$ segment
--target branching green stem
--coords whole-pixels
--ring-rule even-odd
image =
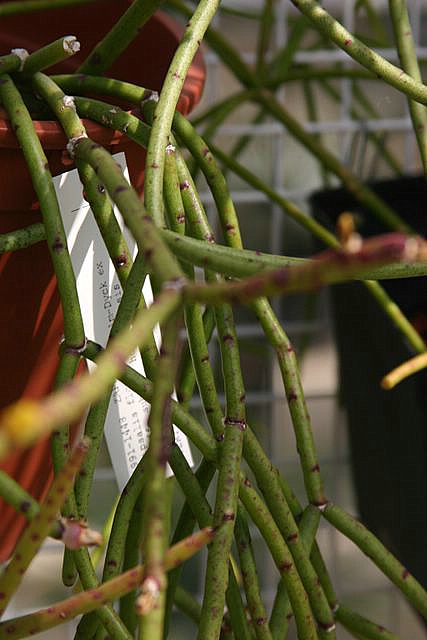
[[[137,600],[137,610],[140,614],[140,637],[161,640],[163,636],[165,598],[167,585],[164,565],[165,551],[164,533],[168,516],[167,503],[164,498],[166,479],[165,474],[167,462],[169,458],[172,435],[172,427],[170,406],[175,377],[176,357],[176,345],[178,329],[178,318],[173,314],[164,326],[164,330],[161,351],[153,386],[153,398],[149,415],[150,441],[146,457],[146,490],[144,494],[142,541],[142,549],[145,565],[140,594]]]
[[[188,24],[183,37],[176,51],[165,78],[156,109],[150,141],[147,152],[145,180],[145,205],[158,225],[162,227],[163,217],[163,181],[165,150],[167,146],[174,112],[190,65],[195,55],[206,30],[215,14],[221,0],[200,0],[200,1]]]
[[[5,640],[16,640],[27,637],[31,633],[37,633],[57,626],[81,614],[96,610],[102,602],[110,602],[136,588],[140,582],[144,571],[144,566],[138,566],[103,584],[87,591],[82,592],[68,599],[47,608],[28,615],[6,621],[0,624],[0,639]],[[172,547],[166,552],[165,565],[167,571],[185,561],[214,538],[215,532],[209,527],[183,540]]]
[[[389,0],[389,9],[399,55],[403,70],[418,83],[422,85],[422,78],[417,58],[415,43],[413,37],[406,0]],[[413,100],[408,99],[410,112],[412,120],[414,132],[416,137],[425,174],[427,174],[427,114],[426,107]]]
[[[291,0],[293,4],[313,22],[317,29],[336,44],[351,57],[367,69],[371,71],[384,81],[420,104],[427,105],[427,89],[425,85],[392,64],[363,43],[352,34],[341,24],[322,8],[316,0]]]
[[[57,475],[53,482],[46,498],[41,506],[38,514],[34,517],[18,542],[14,555],[0,577],[0,592],[2,596],[0,607],[0,615],[3,614],[12,596],[20,584],[25,572],[47,536],[58,513],[72,488],[75,476],[90,445],[88,440],[81,441],[72,453],[67,463]]]

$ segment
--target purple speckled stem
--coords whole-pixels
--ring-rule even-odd
[[[137,588],[143,575],[144,567],[138,566],[95,588],[80,593],[70,598],[57,603],[49,607],[19,618],[7,620],[0,624],[0,640],[18,640],[62,624],[81,614],[87,613],[96,609],[102,605],[112,601]],[[215,530],[211,528],[206,528],[179,542],[168,550],[165,557],[165,568],[169,570],[184,562],[212,540],[215,536]]]
[[[165,558],[165,530],[168,517],[168,502],[164,497],[166,489],[166,467],[170,454],[171,442],[173,438],[171,418],[171,396],[174,384],[176,365],[176,352],[178,329],[178,317],[174,314],[165,324],[160,355],[153,387],[153,398],[149,415],[150,441],[146,457],[146,480],[143,505],[142,551],[145,565],[140,594],[137,600],[137,610],[141,613],[140,626],[140,636],[156,640],[163,639],[164,612],[167,583],[164,564]]]
[[[86,439],[79,443],[71,454],[70,458],[56,476],[39,512],[28,526],[19,541],[14,554],[12,558],[0,577],[0,615],[3,614],[12,596],[20,584],[24,574],[57,519],[57,515],[73,487],[75,475],[82,463],[90,442]]]
[[[289,294],[304,291],[311,291],[327,284],[342,282],[351,279],[361,277],[364,271],[372,267],[408,259],[409,254],[415,261],[419,255],[425,260],[425,244],[423,240],[396,232],[365,240],[360,249],[351,252],[344,250],[328,250],[318,256],[316,260],[300,267],[287,267],[242,280],[241,282],[223,283],[208,286],[200,285],[187,285],[185,293],[186,300],[214,304],[219,304],[225,301],[234,303],[247,304],[260,297]]]
[[[356,544],[399,589],[420,613],[427,620],[427,592],[422,586],[412,575],[384,546],[364,525],[338,506],[329,502],[323,512],[324,517],[337,529]]]

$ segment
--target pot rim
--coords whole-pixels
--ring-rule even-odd
[[[189,113],[200,100],[203,91],[206,70],[202,51],[200,47],[193,60],[183,86],[178,104],[178,109],[185,114]],[[33,120],[36,133],[43,142],[44,149],[64,149],[68,141],[59,123],[55,120]],[[105,127],[91,120],[82,118],[83,123],[86,129],[88,136],[98,143],[107,146],[121,142],[126,135],[121,132]],[[19,145],[6,111],[0,106],[0,148],[18,149]],[[157,11],[152,18],[163,24],[176,38],[178,44],[182,36],[182,26],[168,15],[161,11]],[[136,110],[129,110],[128,113],[135,113]]]

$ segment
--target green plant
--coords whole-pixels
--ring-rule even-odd
[[[42,70],[75,50],[59,41],[33,54],[11,53],[1,57],[0,99],[9,116],[30,169],[44,222],[0,236],[2,251],[20,250],[42,240],[49,244],[64,313],[64,334],[56,390],[40,401],[21,400],[4,410],[1,417],[0,452],[4,459],[17,448],[30,446],[45,434],[54,432],[53,452],[57,475],[48,498],[40,506],[6,475],[0,477],[0,494],[19,510],[24,502],[30,523],[0,580],[2,612],[46,535],[61,537],[71,551],[63,559],[73,578],[73,564],[79,575],[82,592],[44,610],[0,623],[0,638],[24,638],[84,613],[76,635],[81,638],[164,638],[174,602],[196,620],[199,640],[284,638],[293,615],[300,640],[336,637],[336,620],[356,638],[397,638],[394,634],[344,607],[335,593],[315,539],[321,516],[358,545],[426,618],[427,593],[371,532],[326,497],[294,349],[266,297],[311,290],[330,283],[360,278],[416,351],[425,352],[423,340],[374,279],[426,274],[426,246],[399,217],[283,108],[274,91],[295,76],[327,83],[328,76],[371,77],[371,71],[408,96],[423,159],[426,89],[417,73],[415,53],[407,46],[401,56],[407,75],[350,34],[313,0],[292,1],[313,22],[319,37],[331,39],[362,64],[362,70],[327,69],[319,73],[290,65],[307,27],[306,19],[296,19],[288,46],[269,62],[265,56],[274,4],[266,0],[260,19],[258,56],[255,71],[245,64],[236,49],[209,25],[221,4],[215,0],[201,0],[194,10],[175,0],[168,5],[190,18],[158,99],[149,89],[101,76],[114,61],[106,55],[123,49],[160,2],[136,1],[83,67],[83,75],[47,76]],[[240,103],[250,100],[258,106],[258,120],[268,114],[284,124],[311,153],[394,232],[364,241],[350,228],[336,237],[238,163],[235,158],[246,143],[244,139],[230,156],[205,141],[190,122],[175,110],[188,68],[204,35],[242,85],[242,91],[197,119],[207,123],[207,138]],[[85,338],[74,276],[49,168],[33,126],[31,111],[41,103],[62,125],[86,194],[123,287],[123,296],[105,349]],[[119,499],[108,541],[101,585],[86,546],[98,538],[70,516],[85,518],[97,451],[114,380],[118,379],[150,403],[150,446]],[[306,493],[305,503],[300,504],[286,480],[269,460],[246,419],[245,390],[231,305],[249,304],[277,357],[293,423]],[[236,213],[225,177],[216,159],[256,187],[330,248],[308,261],[245,251]],[[143,203],[108,153],[88,137],[81,117],[120,131],[147,150]],[[247,518],[260,530],[281,577],[270,620],[261,599]],[[180,562],[209,542],[205,589],[201,607],[179,586]],[[196,168],[203,173],[216,205],[225,245],[217,244],[193,179]],[[215,326],[220,347],[226,407],[221,406],[207,348]],[[186,502],[170,536],[170,485],[164,474],[168,460]],[[203,457],[194,473],[173,438],[172,423],[180,427]],[[90,408],[84,433],[90,438],[67,458],[68,426]],[[139,249],[133,264],[109,201],[117,205]],[[145,121],[108,103],[85,95],[109,96],[140,106]],[[192,416],[187,407],[196,382],[209,431]],[[147,308],[140,292],[147,273],[152,277],[156,303]],[[141,351],[147,377],[139,374],[125,363],[137,347]],[[33,8],[43,1],[0,4],[0,12]],[[241,591],[231,555],[234,536],[244,585]],[[141,550],[144,565],[124,571],[135,547]],[[97,361],[95,371],[75,376],[80,359]],[[185,322],[187,347],[178,354],[178,334]],[[152,336],[156,324],[162,327],[162,344],[159,354]],[[215,475],[217,481],[214,502],[211,506],[205,494]],[[204,268],[204,283],[195,282],[194,266]],[[69,494],[76,471],[84,463],[85,467]],[[392,16],[405,4],[390,2]],[[111,604],[122,597],[119,616]],[[393,164],[393,157],[381,146],[385,159]],[[394,20],[399,37],[404,21]],[[182,146],[191,153],[189,163],[181,152]],[[196,522],[202,531],[191,536]],[[178,400],[170,399],[175,385]]]

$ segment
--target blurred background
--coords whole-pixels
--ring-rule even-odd
[[[406,100],[392,89],[371,81],[329,80],[328,87],[294,81],[283,84],[277,94],[287,109],[363,180],[393,177],[397,172],[368,139],[370,132],[376,132],[402,172],[416,174],[421,169]],[[299,355],[304,386],[328,497],[353,514],[358,515],[349,450],[346,415],[339,400],[339,377],[332,321],[328,303],[329,291],[275,301],[275,308]],[[238,160],[281,194],[308,211],[310,194],[319,189],[339,184],[335,178],[324,175],[317,161],[293,139],[281,124],[264,115],[261,120],[258,108],[246,103],[230,115],[214,134],[215,144],[230,152],[243,135],[250,138]],[[272,353],[250,311],[238,307],[236,315],[247,394],[248,420],[258,435],[272,460],[284,473],[297,495],[303,500],[303,486],[293,434],[279,370]],[[343,601],[362,614],[386,626],[405,640],[422,640],[427,637],[425,628],[395,589],[354,546],[326,523],[322,522],[318,539],[335,586]],[[285,255],[306,256],[316,251],[311,236],[286,217],[280,207],[269,202],[266,197],[229,172],[228,178],[239,215],[246,248]],[[321,3],[353,32],[371,39],[383,56],[398,64],[394,50],[382,45],[393,38],[388,16],[388,3],[383,1],[327,0]],[[43,606],[60,597],[57,587],[60,576],[61,546],[49,540],[11,606],[11,615]],[[258,23],[257,19],[265,4],[260,0],[224,0],[214,24],[252,66],[256,61]],[[195,119],[210,106],[239,90],[239,84],[206,45],[207,81],[203,100],[193,115]],[[104,448],[97,471],[95,491],[92,497],[91,526],[101,528],[116,495],[116,487],[107,452]],[[293,63],[324,68],[334,63],[351,68],[356,65],[334,46],[325,46],[308,30]],[[267,59],[283,48],[297,15],[289,0],[274,0],[274,16]],[[252,533],[265,601],[271,608],[279,576],[265,546],[254,529]],[[407,0],[420,61],[427,61],[427,3],[423,0]],[[204,558],[201,553],[185,570],[185,585],[196,595],[202,593]],[[175,640],[192,639],[196,632],[192,623],[176,612],[171,637]],[[221,239],[212,202],[201,179],[199,187],[213,225]],[[44,639],[73,638],[71,626],[37,636]],[[220,378],[219,354],[213,340],[211,354]],[[198,399],[194,398],[191,410],[203,420]],[[338,637],[345,640],[350,637],[340,627]],[[380,21],[373,19],[372,8],[379,12]],[[364,117],[355,121],[355,111]]]

